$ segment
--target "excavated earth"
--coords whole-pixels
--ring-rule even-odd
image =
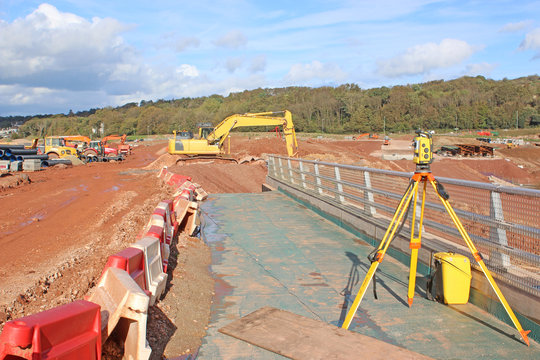
[[[256,135],[234,134],[231,143],[231,155],[240,163],[207,159],[177,162],[178,157],[167,154],[165,140],[146,141],[139,144],[124,162],[95,163],[74,167],[58,166],[41,171],[0,177],[0,332],[5,322],[84,298],[98,281],[108,256],[125,248],[139,238],[143,227],[158,202],[172,197],[172,189],[156,177],[158,170],[166,165],[173,172],[190,176],[209,193],[241,193],[260,192],[267,172],[265,159],[267,154],[286,154],[284,141],[269,134]],[[149,309],[147,338],[153,350],[152,359],[171,358],[197,351],[207,328],[215,284],[209,272],[210,251],[199,238],[182,235],[172,245],[168,287],[164,297]],[[540,147],[533,146],[496,151],[496,157],[487,159],[437,158],[432,167],[434,175],[486,182],[519,183],[538,187],[540,183]],[[386,150],[381,140],[337,140],[299,137],[299,156],[303,158],[402,171],[414,171],[414,164],[409,160],[382,161],[381,152],[411,153],[410,140],[396,141]],[[108,341],[104,346],[104,359],[121,358],[120,345]]]

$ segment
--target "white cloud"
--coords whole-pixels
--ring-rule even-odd
[[[481,75],[485,76],[489,76],[492,70],[496,68],[497,66],[498,65],[487,63],[488,62],[483,62],[481,63],[471,64],[467,65],[466,70],[464,75],[473,76]]]
[[[186,64],[182,64],[176,71],[179,75],[180,74],[185,77],[194,78],[199,76],[199,72],[197,68],[195,66]]]
[[[123,64],[133,53],[133,49],[125,44],[119,34],[129,28],[113,19],[103,19],[95,18],[90,22],[73,14],[63,13],[49,4],[42,4],[33,12],[24,18],[19,18],[10,23],[4,22],[0,23],[0,78],[0,84],[23,84],[27,86],[58,88],[79,90],[84,89],[94,89],[101,83],[106,83],[116,64]]]
[[[539,51],[535,56],[534,58],[539,58],[540,56],[540,28],[537,28],[526,34],[525,38],[522,42],[519,47],[519,50],[532,50]]]
[[[225,67],[229,73],[233,73],[234,72],[241,67],[243,63],[243,59],[239,57],[231,57],[226,59]]]
[[[179,52],[185,51],[188,48],[193,47],[197,47],[200,45],[200,41],[198,38],[194,37],[183,37],[175,41],[174,46],[175,50]]]
[[[249,68],[250,72],[252,73],[261,72],[265,70],[266,68],[266,56],[263,54],[255,56],[251,61],[251,64]]]
[[[450,67],[459,63],[468,58],[474,53],[476,49],[465,41],[454,39],[443,39],[440,44],[432,43],[417,45],[408,49],[402,54],[388,60],[381,60],[377,62],[378,72],[387,77],[398,77],[404,75],[415,75],[427,73],[434,69]]]
[[[533,22],[530,20],[525,20],[520,22],[512,23],[508,23],[503,26],[499,31],[502,32],[516,32],[521,30],[532,25]]]
[[[218,39],[214,41],[214,44],[221,47],[237,49],[243,46],[247,43],[247,39],[244,34],[240,31],[236,30],[232,30],[227,33]]]
[[[342,71],[338,65],[330,63],[322,63],[316,60],[308,64],[293,64],[285,78],[286,82],[297,83],[307,83],[312,80],[341,81],[346,78],[346,74]]]

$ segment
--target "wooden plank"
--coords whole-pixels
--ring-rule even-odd
[[[219,329],[220,332],[289,358],[301,360],[332,359],[391,359],[432,359],[426,356],[414,352],[379,340],[374,338],[340,328],[326,323],[301,316],[282,310],[270,307],[264,307]]]

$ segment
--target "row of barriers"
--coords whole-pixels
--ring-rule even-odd
[[[206,198],[207,194],[200,185],[191,182],[191,178],[170,172],[164,167],[157,176],[176,189],[173,200],[160,201],[136,242],[129,247],[109,257],[98,283],[85,298],[39,313],[14,320],[6,323],[0,337],[0,360],[29,359],[35,360],[46,359],[101,359],[102,344],[113,334],[124,346],[124,359],[148,359],[152,353],[146,339],[148,310],[164,293],[168,276],[167,271],[171,245],[174,237],[182,230],[189,236],[193,235],[197,227],[198,202]]]

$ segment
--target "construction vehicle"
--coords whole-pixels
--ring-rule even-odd
[[[366,136],[370,139],[377,139],[380,137],[376,134],[368,133],[364,133],[353,137],[353,140],[358,140]]]
[[[116,145],[117,154],[119,153],[124,155],[131,154],[131,149],[132,151],[131,145],[125,143],[126,141],[127,136],[128,135],[124,134],[122,136],[118,135],[109,135],[104,137],[101,141],[106,150],[107,149],[107,145],[109,141],[114,140],[120,140],[120,143]]]
[[[100,140],[92,140],[85,136],[77,135],[75,136],[64,136],[64,140],[66,141],[66,145],[76,147],[79,152],[86,156],[99,157],[118,157],[118,150],[111,148],[104,147]]]
[[[506,148],[509,149],[515,148],[519,146],[516,142],[513,141],[513,139],[506,139],[504,140],[505,142]]]
[[[31,145],[23,147],[26,149],[36,149],[38,145],[39,139],[40,138],[34,138],[31,144]]]
[[[76,148],[68,146],[65,141],[64,136],[49,136],[45,138],[44,144],[44,153],[48,155],[50,159],[54,159],[63,158],[70,155],[79,156],[79,152]]]
[[[271,126],[282,126],[286,144],[288,156],[292,157],[296,155],[298,146],[291,113],[287,110],[276,112],[249,113],[232,115],[226,118],[215,127],[208,123],[198,125],[198,138],[188,139],[179,137],[183,132],[173,132],[174,136],[168,143],[168,152],[171,154],[194,156],[209,155],[217,155],[225,153],[223,147],[225,140],[229,139],[230,131],[238,127]],[[283,114],[283,116],[275,116],[279,114]]]

